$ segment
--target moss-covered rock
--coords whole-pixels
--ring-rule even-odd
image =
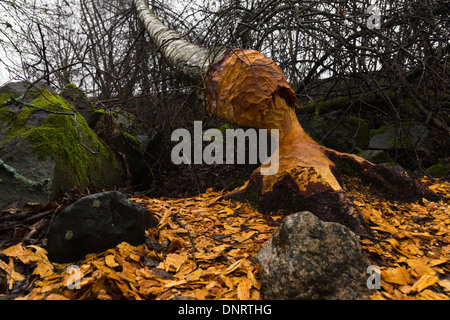
[[[12,190],[6,192],[2,192],[0,196],[0,207],[11,201],[19,200],[45,203],[57,197],[59,193],[74,187],[84,188],[89,187],[95,189],[110,187],[121,184],[121,177],[119,167],[114,156],[104,144],[89,127],[83,117],[65,99],[44,87],[38,95],[34,92],[34,99],[28,103],[23,100],[12,100],[4,99],[0,107],[0,158],[20,175],[35,183],[33,189],[17,180],[11,173],[0,167],[1,190]],[[24,92],[10,92],[10,96],[19,96]]]
[[[445,158],[447,159],[440,159],[440,163],[434,165],[427,168],[428,173],[436,177],[446,177],[450,176],[450,158]]]
[[[133,135],[125,131],[123,131],[115,117],[110,112],[101,113],[93,129],[102,140],[109,146],[111,150],[117,157],[121,159],[121,164],[126,177],[127,183],[136,187],[143,188],[148,188],[151,184],[153,179],[153,175],[151,167],[151,162],[152,158],[144,151],[141,140]]]
[[[91,128],[94,116],[93,113],[94,107],[91,101],[87,98],[86,94],[73,83],[68,83],[59,94],[64,100],[68,102],[77,112],[81,113],[86,121]]]

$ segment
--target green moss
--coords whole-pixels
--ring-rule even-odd
[[[141,146],[141,141],[137,138],[130,134],[125,132],[122,132],[125,138],[130,142],[139,147]]]
[[[450,158],[445,158],[447,159],[440,159],[440,163],[427,168],[427,170],[431,175],[436,176],[449,176],[450,174]]]
[[[234,190],[236,188],[240,187],[245,184],[246,180],[240,179],[238,179],[233,181],[228,184],[228,189],[230,190]]]
[[[78,88],[75,84],[71,83],[69,83],[64,87],[65,89],[70,88],[76,88],[77,89]]]
[[[17,116],[12,117],[14,118],[10,118],[12,125],[8,131],[7,129],[7,135],[6,140],[16,137],[23,134],[23,133],[27,132],[26,126],[26,122],[28,119],[37,109],[27,107],[22,110],[22,112]]]
[[[349,116],[347,120],[347,125],[349,128],[353,128],[358,129],[354,137],[356,145],[361,149],[365,149],[369,143],[370,139],[370,128],[371,124],[370,120],[358,118],[353,116]]]
[[[103,109],[96,109],[98,110],[94,110],[94,114],[99,114],[100,115],[108,113]]]
[[[18,94],[10,93],[4,93],[0,94],[0,107],[13,96],[16,97],[18,96]]]
[[[407,136],[403,135],[398,137],[397,137],[389,141],[389,145],[394,147],[395,148],[405,148],[411,146],[411,141]]]
[[[231,125],[227,123],[223,123],[218,129],[225,137],[226,133],[226,130],[231,129],[233,129]]]
[[[379,127],[380,128],[370,130],[370,136],[372,137],[378,134],[380,134],[386,132],[387,128],[387,126],[383,126]]]
[[[54,111],[65,112],[73,112],[74,110],[70,104],[63,98],[56,94],[48,91],[44,91],[40,96],[31,102],[32,105],[34,105]]]
[[[8,126],[9,126],[12,121],[14,121],[15,115],[7,106],[5,106],[0,108],[0,124],[4,124]]]
[[[61,189],[70,188],[76,185],[81,188],[92,185],[103,185],[103,182],[108,183],[109,178],[105,176],[105,172],[111,175],[117,166],[114,156],[110,153],[108,148],[103,144],[89,127],[83,117],[77,113],[76,121],[74,115],[63,115],[50,113],[40,126],[30,126],[25,124],[28,118],[39,109],[31,107],[24,107],[22,111],[15,119],[11,120],[11,125],[3,142],[17,138],[27,139],[33,145],[33,150],[40,160],[50,157],[56,161],[56,166],[55,170],[59,172],[60,181],[54,181],[52,185]],[[71,106],[62,98],[54,93],[47,91],[30,103],[47,110],[62,112],[75,112]],[[80,142],[90,149],[88,151]],[[56,193],[60,190],[52,190]],[[95,152],[93,156],[90,151]]]
[[[314,114],[316,118],[319,117],[320,113],[320,105],[318,102],[315,106],[315,109]]]

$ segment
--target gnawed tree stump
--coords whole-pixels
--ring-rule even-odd
[[[439,197],[419,183],[387,167],[373,164],[357,156],[338,152],[320,145],[305,132],[299,123],[295,111],[297,98],[287,82],[280,67],[273,61],[257,51],[240,49],[214,52],[186,41],[181,35],[163,25],[149,9],[145,0],[133,0],[140,18],[149,35],[169,64],[177,71],[191,81],[200,82],[203,78],[206,94],[206,107],[209,113],[240,125],[269,130],[277,129],[279,134],[278,159],[269,158],[268,162],[278,160],[279,164],[278,173],[271,175],[262,175],[261,170],[269,166],[265,164],[255,170],[246,184],[230,193],[227,197],[253,202],[260,211],[267,212],[288,208],[298,211],[309,210],[323,220],[340,223],[357,233],[367,235],[370,231],[354,205],[346,195],[340,183],[341,174],[353,173],[358,175],[366,182],[399,199],[412,200],[424,198],[435,200]]]
[[[297,98],[287,82],[280,67],[273,61],[256,50],[228,50],[222,57],[206,74],[206,88],[207,110],[212,114],[240,125],[270,130],[279,129],[278,161],[279,165],[277,173],[272,175],[261,175],[261,168],[268,166],[267,162],[255,170],[246,184],[227,195],[227,198],[246,200],[255,205],[262,212],[269,212],[281,209],[290,209],[294,211],[307,210],[312,212],[324,221],[341,223],[357,233],[364,235],[370,234],[370,230],[354,205],[346,195],[340,183],[341,174],[351,174],[360,176],[362,180],[382,190],[384,194],[391,195],[401,200],[415,200],[423,198],[435,200],[439,197],[423,185],[389,167],[373,164],[358,156],[338,152],[320,145],[305,132],[298,121],[295,111]],[[278,160],[271,157],[268,162]]]

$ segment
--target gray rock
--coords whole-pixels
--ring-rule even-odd
[[[397,163],[395,163],[393,159],[383,150],[365,150],[358,154],[358,155],[373,163],[378,164],[382,164],[386,166],[391,167],[397,171],[400,172],[406,172],[406,171],[402,166]]]
[[[26,121],[25,125],[30,126],[40,126],[48,117],[49,113],[44,111],[38,110],[28,117],[27,121]]]
[[[24,97],[24,102],[29,102],[39,96],[42,91],[46,90],[51,91],[51,89],[45,81],[38,82],[32,86],[30,82],[26,81],[16,81],[14,82],[9,82],[4,85],[0,88],[0,94],[4,93],[8,93],[12,92],[17,93],[17,96],[22,96],[26,92],[28,92],[26,97]]]
[[[50,201],[52,196],[51,181],[55,171],[55,162],[52,158],[42,159],[38,159],[37,155],[33,153],[31,143],[26,140],[20,139],[15,139],[3,146],[0,150],[0,158],[4,163],[0,168],[0,209],[7,204],[17,201],[22,204],[29,202],[45,204]],[[4,167],[5,165],[15,172],[10,172]],[[23,178],[18,180],[18,175]]]
[[[133,245],[145,242],[145,230],[156,226],[158,222],[151,212],[128,200],[122,193],[115,191],[109,191],[84,197],[64,209],[54,220],[48,233],[47,248],[50,260],[58,262],[71,262],[84,257],[87,253],[102,252],[122,242],[127,242]]]
[[[22,94],[26,91],[32,91],[47,90],[45,89],[50,90],[50,87],[43,81],[41,81],[37,83],[32,87],[30,87],[31,83],[27,81],[13,81],[7,83],[1,87],[0,88],[0,93],[16,92],[20,94]]]
[[[392,158],[383,150],[365,150],[358,155],[360,156],[371,162],[376,164],[383,163],[392,163],[394,162]]]
[[[309,212],[301,212],[288,216],[275,232],[273,237],[265,244],[256,257],[260,265],[261,286],[262,299],[336,299],[340,300],[355,299],[369,299],[370,292],[366,284],[368,276],[366,272],[370,262],[360,246],[357,238],[349,229],[337,223],[323,222]]]
[[[375,149],[386,150],[400,148],[408,148],[415,147],[419,151],[427,151],[429,142],[427,142],[429,135],[429,131],[426,126],[419,123],[407,125],[400,128],[396,128],[393,126],[387,126],[383,128],[376,134],[372,136],[369,142],[368,149]]]

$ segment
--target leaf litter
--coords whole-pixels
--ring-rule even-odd
[[[373,264],[379,266],[381,270],[381,289],[376,291],[370,298],[374,300],[402,300],[417,299],[450,300],[450,221],[450,182],[437,180],[433,182],[426,178],[420,180],[431,189],[443,196],[443,200],[432,202],[423,199],[419,202],[413,203],[405,203],[393,201],[381,200],[360,185],[356,188],[347,191],[374,234],[373,238],[360,237],[361,244]]]
[[[146,230],[146,243],[134,246],[124,242],[104,252],[86,255],[85,259],[72,263],[77,267],[79,278],[75,278],[68,268],[71,264],[50,263],[42,246],[19,243],[5,248],[0,246],[0,292],[6,292],[17,299],[50,299],[54,300],[97,299],[105,300],[128,299],[138,300],[145,299],[165,300],[170,299],[261,299],[258,269],[255,256],[289,212],[282,211],[265,216],[246,204],[224,200],[225,191],[216,192],[209,191],[194,197],[179,199],[161,198],[153,200],[142,195],[129,198],[151,211],[160,220],[157,228]],[[421,201],[416,203],[402,203],[379,198],[356,182],[348,180],[345,189],[374,233],[373,237],[360,237],[360,242],[372,264],[379,266],[381,270],[381,287],[370,296],[371,300],[438,299],[450,300],[450,214],[449,210],[450,182],[421,179],[433,190],[445,198],[438,202]],[[9,298],[6,294],[0,294],[0,298]]]

